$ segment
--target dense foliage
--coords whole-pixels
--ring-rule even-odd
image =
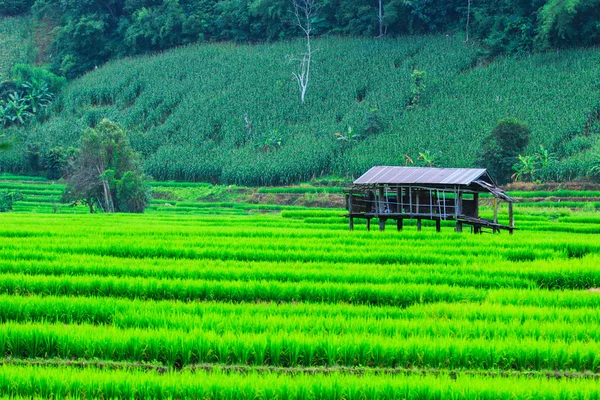
[[[0,84],[6,80],[10,80],[14,66],[21,63],[34,63],[36,54],[33,38],[33,28],[31,18],[4,18],[0,17]]]
[[[121,128],[108,120],[103,119],[96,128],[87,130],[84,134],[72,165],[67,172],[67,186],[62,200],[69,201],[83,201],[94,213],[94,205],[98,205],[105,213],[124,212],[142,213],[149,203],[149,187],[146,182],[146,178],[140,168],[139,157],[131,148],[128,140]]]
[[[72,78],[112,58],[127,55],[158,51],[203,40],[232,40],[240,42],[272,41],[297,36],[299,31],[290,21],[290,0],[95,0],[36,0],[32,10],[38,18],[52,21],[57,27],[52,60],[55,69]],[[485,43],[489,56],[507,52],[521,54],[532,50],[558,46],[593,45],[600,43],[600,27],[597,23],[600,12],[600,2],[596,0],[500,0],[488,0],[469,2],[465,0],[382,0],[383,9],[381,30],[388,35],[398,35],[465,31],[468,23],[471,35]],[[319,15],[314,21],[315,35],[340,34],[376,37],[380,32],[377,0],[324,0],[318,3],[321,7]],[[31,7],[33,0],[0,0],[0,15],[12,15],[24,12]]]
[[[510,182],[514,164],[518,156],[522,154],[527,147],[530,139],[530,129],[526,124],[514,119],[504,119],[499,121],[497,125],[488,137],[483,140],[479,163],[489,171],[499,184]]]
[[[8,129],[6,135],[15,142],[11,150],[0,154],[0,170],[17,172],[47,173],[52,149],[76,147],[82,132],[108,117],[127,130],[133,149],[142,155],[145,171],[159,181],[169,179],[257,185],[286,184],[332,173],[347,177],[358,176],[375,164],[404,165],[409,159],[417,163],[421,153],[437,166],[473,167],[483,140],[494,128],[499,119],[514,117],[531,127],[530,144],[522,155],[533,154],[542,145],[560,160],[545,174],[549,180],[567,180],[585,176],[600,149],[597,113],[600,53],[594,50],[574,50],[535,55],[520,60],[501,58],[491,64],[477,65],[476,47],[465,46],[460,37],[442,35],[394,39],[356,39],[334,38],[316,40],[310,90],[302,106],[292,74],[295,66],[288,58],[304,49],[301,41],[249,46],[218,44],[192,46],[153,56],[144,56],[113,62],[69,84],[55,102],[47,119],[23,129]]]

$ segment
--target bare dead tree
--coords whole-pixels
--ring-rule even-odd
[[[320,6],[315,0],[292,0],[293,12],[294,17],[293,22],[304,34],[306,38],[306,51],[298,57],[299,65],[299,71],[292,73],[298,84],[302,104],[305,104],[306,93],[308,88],[313,50],[311,46],[312,27],[312,21],[318,14]]]
[[[471,5],[471,0],[468,0],[467,11],[466,30],[466,38],[465,43],[468,43],[469,41],[469,25],[470,21]]]
[[[246,128],[248,132],[248,136],[249,138],[252,134],[253,125],[251,120],[249,119],[248,112],[245,112],[243,117],[246,125]]]

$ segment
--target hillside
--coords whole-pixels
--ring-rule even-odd
[[[406,155],[416,160],[420,152],[430,151],[438,166],[473,166],[483,139],[502,117],[516,117],[532,128],[531,152],[543,145],[554,150],[563,160],[554,172],[559,180],[582,174],[587,163],[600,149],[595,136],[579,137],[587,114],[598,102],[600,90],[600,51],[593,49],[545,53],[520,58],[501,58],[486,64],[477,63],[477,47],[464,45],[461,36],[424,36],[382,40],[367,39],[328,38],[315,41],[316,51],[306,104],[302,105],[292,73],[297,66],[289,57],[302,51],[302,42],[285,42],[261,45],[206,44],[190,46],[159,54],[114,61],[72,82],[55,103],[54,110],[45,122],[9,133],[20,137],[20,142],[11,152],[0,156],[0,169],[17,172],[55,146],[76,146],[81,131],[106,116],[127,128],[133,147],[144,155],[146,171],[157,179],[203,180],[215,182],[260,185],[288,183],[330,173],[357,176],[374,164],[404,164]],[[418,107],[407,109],[406,104],[411,95],[413,69],[425,71],[425,90]],[[336,138],[335,133],[345,134],[349,129],[362,134],[362,141],[345,142]],[[248,130],[245,114],[253,128]]]
[[[30,18],[0,18],[0,82],[8,79],[12,68],[15,64],[20,63],[32,62],[35,59],[34,54],[35,54],[31,34],[32,29]]]

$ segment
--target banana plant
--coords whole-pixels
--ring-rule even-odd
[[[421,161],[424,166],[431,167],[435,167],[435,157],[431,153],[428,149],[427,151],[419,153],[419,157],[416,160]]]
[[[592,164],[588,171],[588,175],[595,177],[600,178],[600,154],[598,154]]]
[[[35,114],[41,109],[47,107],[53,100],[54,96],[49,90],[48,85],[43,81],[39,81],[35,80],[33,81],[24,83],[22,86],[25,90],[26,95],[23,97],[27,103],[29,108],[31,112]]]
[[[5,116],[12,124],[24,124],[27,118],[31,117],[32,115],[28,110],[28,105],[26,100],[20,93],[16,92],[11,94],[10,94],[4,110]]]
[[[356,132],[352,127],[348,126],[346,135],[339,133],[335,133],[336,138],[341,141],[346,142],[358,141],[361,137],[360,133]]]
[[[536,172],[536,156],[525,156],[519,155],[518,158],[519,162],[512,167],[515,172],[511,177],[515,182],[524,181],[534,181]]]

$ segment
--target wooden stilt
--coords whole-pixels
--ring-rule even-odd
[[[422,227],[422,223],[421,219],[417,219],[417,231],[421,231]]]
[[[455,231],[460,233],[461,231],[462,233],[463,223],[461,221],[457,221],[456,224],[456,226]]]
[[[436,232],[441,232],[441,222],[438,218],[438,220],[436,220]]]
[[[398,231],[402,231],[403,227],[403,220],[402,218],[398,218],[397,221],[397,229]]]
[[[508,203],[509,215],[509,227],[511,228],[509,231],[509,232],[512,236],[513,232],[514,226],[513,202],[512,201]]]
[[[384,218],[380,218],[379,221],[379,227],[380,231],[384,231],[385,229],[386,219]]]
[[[353,211],[352,202],[353,198],[351,193],[349,193],[346,197],[347,204],[347,208],[349,213],[349,230],[351,230],[351,232],[354,228],[354,219],[352,215]]]
[[[366,221],[366,225],[367,231],[370,231],[371,227],[371,218],[367,218]]]
[[[495,196],[493,202],[494,212],[494,216],[493,221],[496,225],[498,222],[498,207],[499,203],[497,198]]]

